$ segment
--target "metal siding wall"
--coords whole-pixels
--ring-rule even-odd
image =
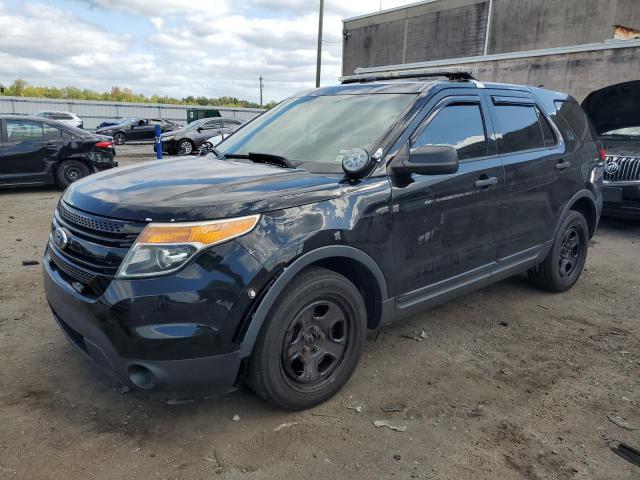
[[[135,103],[90,101],[0,96],[0,114],[21,114],[28,115],[44,110],[52,110],[69,111],[77,114],[82,118],[86,129],[95,129],[100,121],[127,117],[162,118],[186,124],[187,108],[206,108],[218,110],[222,116],[248,121],[265,111],[260,109],[250,109],[207,106],[209,107],[163,104],[143,104]]]
[[[344,25],[345,38],[343,44],[343,75],[351,75],[357,67],[369,67],[482,55],[485,40],[488,9],[488,0],[441,0],[420,3],[407,7],[345,20]],[[613,25],[619,24],[640,30],[640,0],[494,0],[488,54],[503,53],[603,42],[613,37]],[[402,19],[407,21],[407,41],[405,45],[391,40],[398,37],[385,33],[393,23]]]

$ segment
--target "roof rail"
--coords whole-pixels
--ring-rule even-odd
[[[388,70],[383,67],[374,67],[372,68],[357,68],[354,75],[340,77],[339,81],[343,84],[369,82],[382,80],[409,79],[444,77],[450,80],[475,80],[470,71],[460,67],[452,67],[443,69],[435,68],[420,68],[404,69]]]

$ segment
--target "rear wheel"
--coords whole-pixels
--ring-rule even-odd
[[[124,133],[120,132],[116,132],[113,136],[114,142],[116,145],[122,145],[126,143],[126,137]]]
[[[245,379],[255,392],[274,405],[291,410],[300,410],[312,407],[333,396],[347,381],[355,369],[362,353],[367,327],[367,314],[362,297],[354,285],[346,278],[332,271],[316,267],[312,267],[300,273],[282,293],[272,308],[258,337],[247,371]]]
[[[543,262],[536,267],[528,271],[529,280],[537,287],[554,292],[562,292],[567,290],[575,284],[582,273],[586,260],[588,248],[589,236],[588,226],[585,217],[579,212],[571,210],[560,226],[551,250]]]
[[[60,188],[65,189],[72,183],[80,179],[89,175],[90,171],[88,166],[82,162],[77,160],[66,160],[59,165],[56,171],[56,182]]]

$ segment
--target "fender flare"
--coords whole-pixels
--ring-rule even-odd
[[[588,198],[592,204],[594,210],[596,215],[595,221],[594,232],[597,227],[598,221],[598,211],[596,199],[593,193],[589,190],[583,189],[578,192],[568,201],[563,210],[554,229],[554,233],[553,240],[557,237],[558,232],[563,220],[566,216],[568,212],[573,206],[577,201],[583,198]]]
[[[388,299],[387,283],[382,271],[376,262],[367,254],[360,250],[353,247],[338,245],[330,245],[315,249],[301,256],[285,268],[268,289],[251,318],[240,349],[240,358],[245,358],[251,355],[257,337],[271,308],[281,293],[295,275],[311,264],[323,259],[339,257],[345,257],[359,262],[373,274],[378,284],[383,302]]]

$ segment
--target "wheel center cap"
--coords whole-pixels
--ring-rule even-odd
[[[311,334],[307,334],[305,335],[304,336],[304,341],[305,345],[309,346],[313,346],[316,342],[315,336]]]

